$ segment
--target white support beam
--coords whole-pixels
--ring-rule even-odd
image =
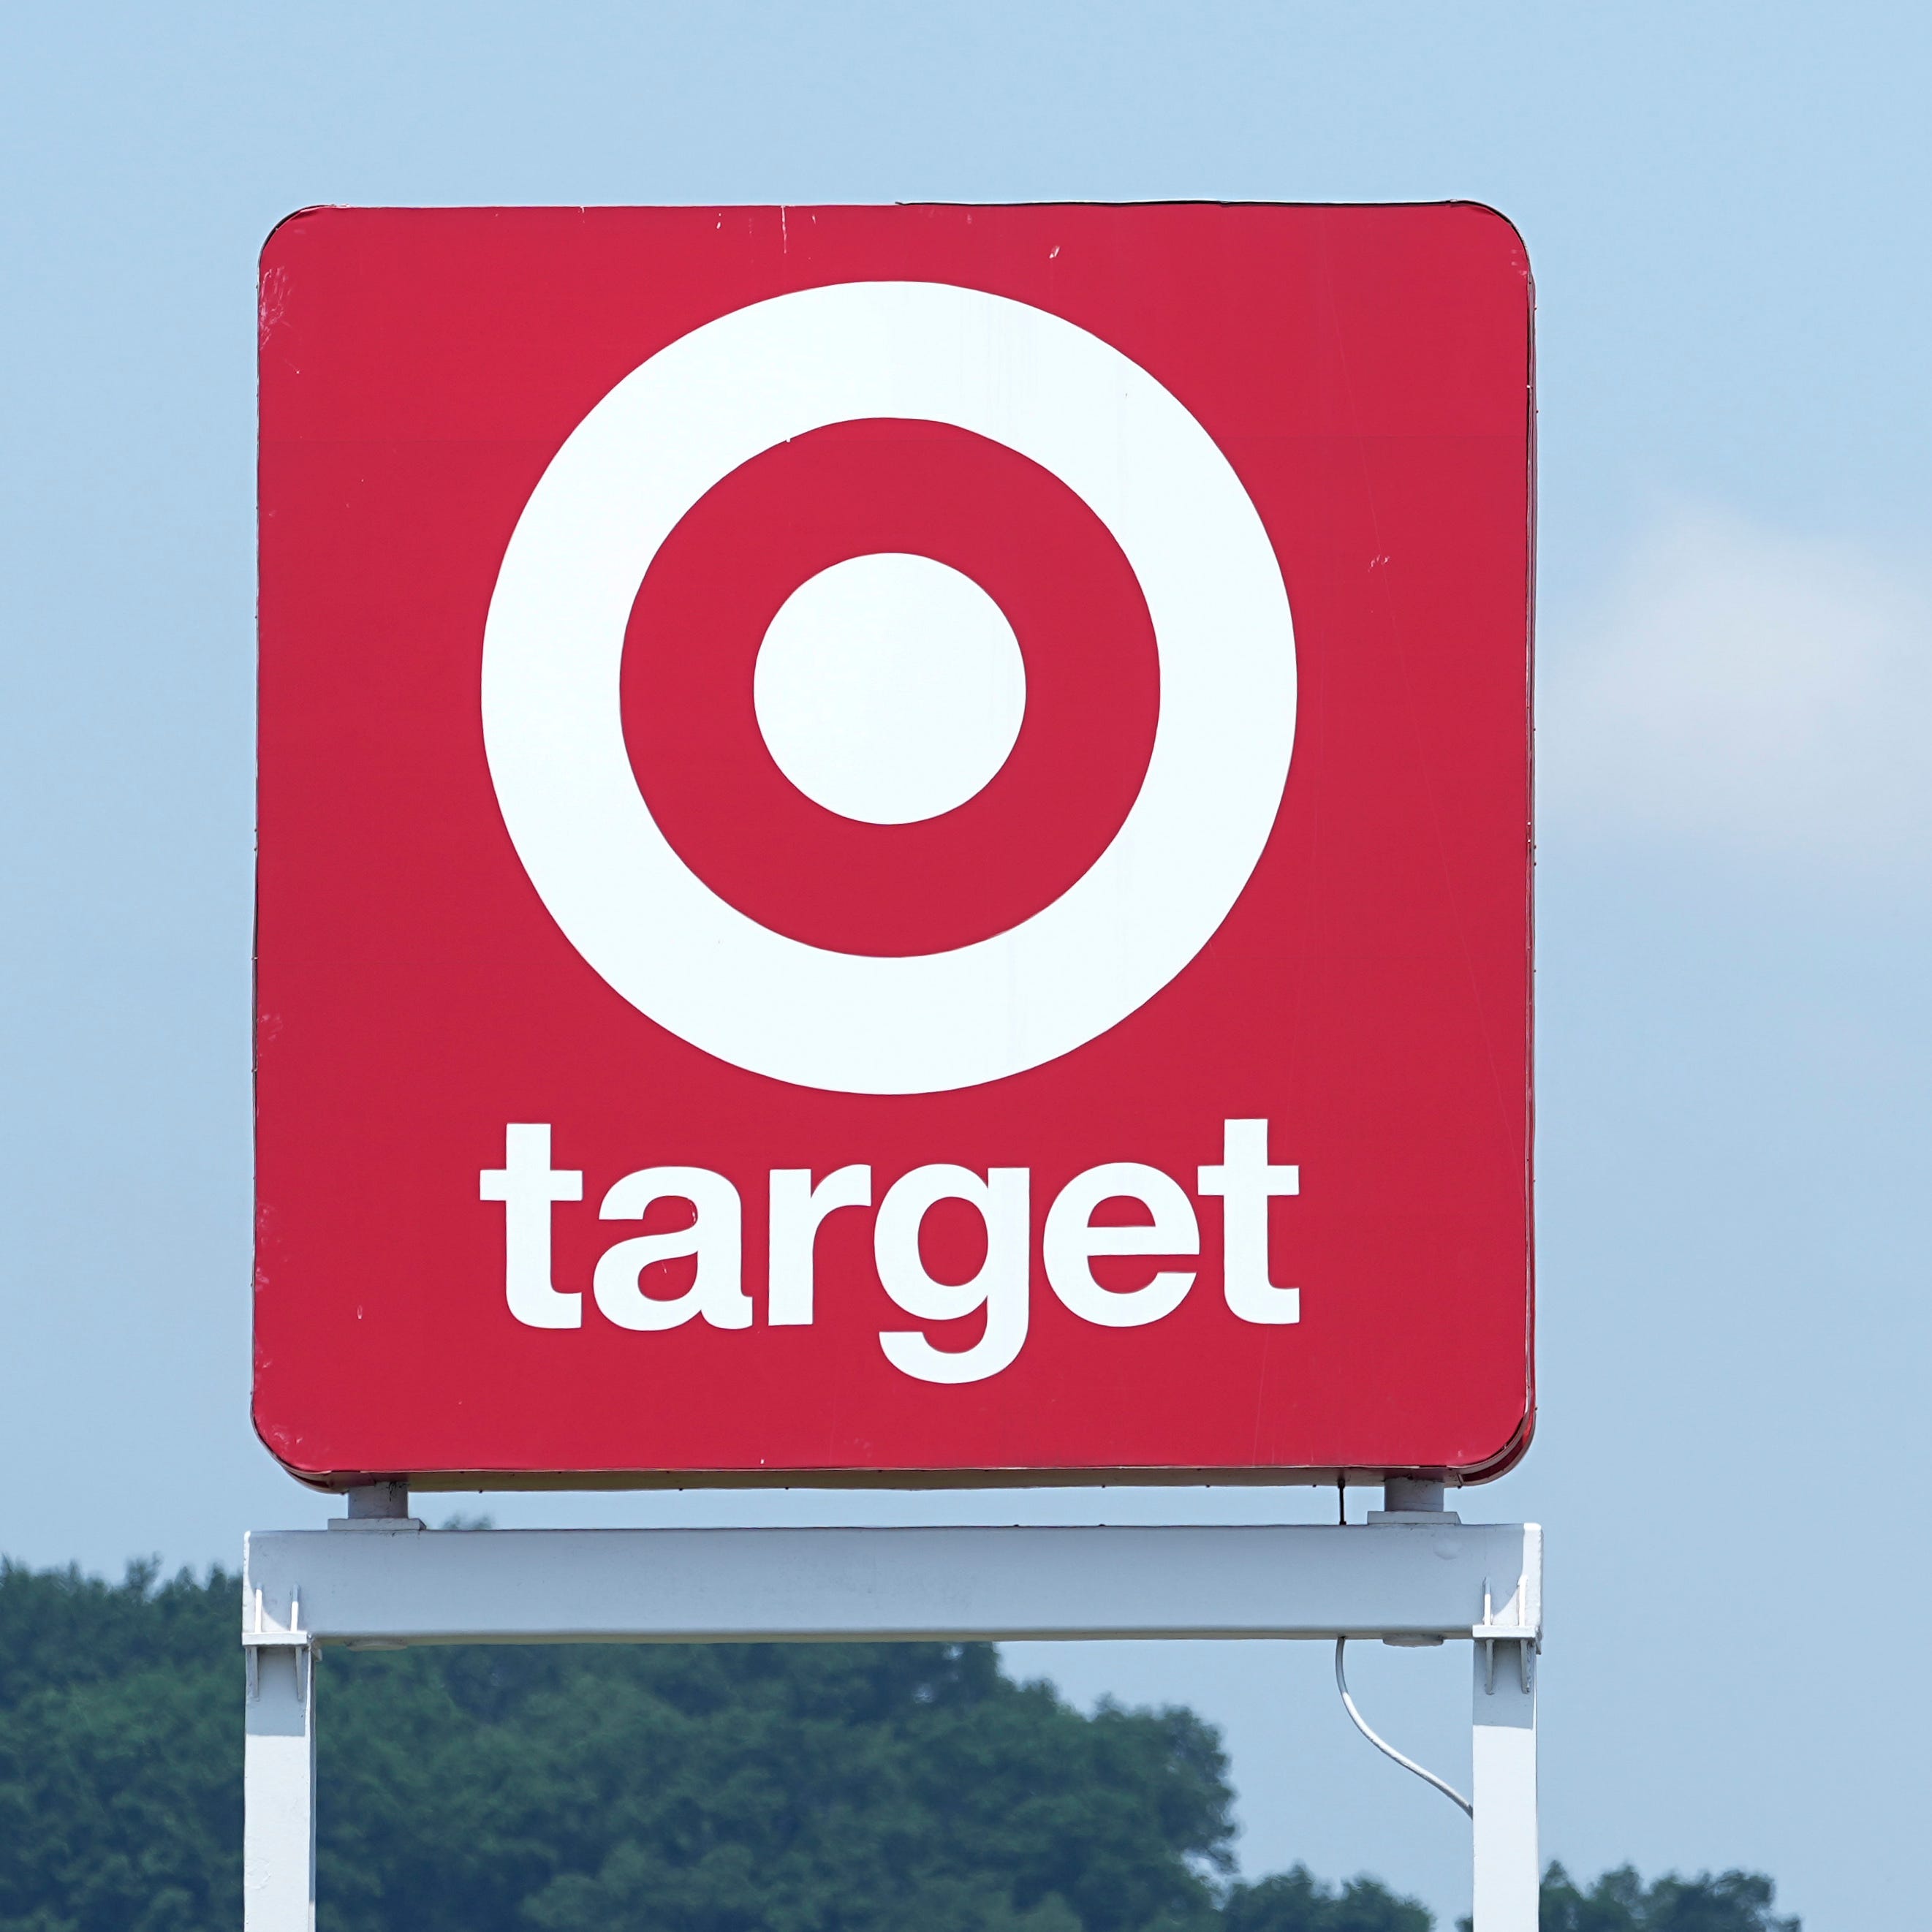
[[[1476,1932],[1538,1932],[1540,1881],[1536,1718],[1536,1653],[1528,1641],[1498,1641],[1474,1645],[1473,1725],[1473,1923]]]
[[[1351,1527],[990,1528],[441,1532],[380,1528],[256,1534],[248,1539],[245,1584],[271,1629],[285,1628],[298,1598],[302,1627],[319,1642],[791,1640],[1468,1636],[1483,1618],[1490,1579],[1530,1577],[1540,1570],[1540,1537],[1533,1526],[1464,1526],[1450,1521]],[[1526,1584],[1524,1611],[1540,1599]]]
[[[244,1750],[244,1932],[313,1932],[315,1924],[314,1792],[315,1789],[313,1654],[304,1646],[286,1644],[249,1648]]]
[[[245,1788],[244,1932],[313,1932],[315,1921],[314,1656],[316,1646],[482,1642],[690,1642],[1012,1639],[1432,1637],[1471,1640],[1474,1656],[1474,1932],[1536,1932],[1538,1886],[1534,1666],[1541,1634],[1541,1534],[1537,1526],[1470,1526],[1420,1510],[1363,1526],[426,1532],[408,1516],[365,1515],[326,1532],[254,1534],[245,1545],[244,1642],[250,1659]]]

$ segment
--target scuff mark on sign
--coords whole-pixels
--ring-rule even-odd
[[[287,269],[278,265],[267,268],[262,275],[258,302],[258,345],[266,349],[274,328],[286,318]]]

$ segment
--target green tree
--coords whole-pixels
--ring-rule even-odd
[[[1542,1881],[1539,1917],[1540,1932],[1801,1932],[1799,1919],[1773,1916],[1774,1886],[1763,1876],[1732,1870],[1714,1876],[1707,1873],[1690,1880],[1671,1874],[1646,1885],[1629,1865],[1604,1874],[1586,1890],[1578,1887],[1560,1864],[1552,1864]]]
[[[456,1648],[378,1656],[326,1652],[318,1664],[321,1924],[342,1932],[566,1932],[647,1925],[660,1932],[1213,1932],[1231,1832],[1225,1762],[1214,1733],[1186,1711],[1076,1712],[1044,1687],[1007,1679],[988,1646]],[[0,1932],[214,1932],[238,1920],[242,1670],[237,1580],[220,1573],[158,1584],[152,1568],[135,1568],[120,1586],[10,1565],[0,1569]]]
[[[1333,1888],[1299,1867],[1252,1884],[1230,1883],[1231,1798],[1217,1736],[1186,1710],[1072,1710],[1043,1684],[1015,1683],[985,1645],[462,1647],[374,1655],[328,1651],[319,1660],[320,1925],[328,1932],[1431,1932],[1427,1910],[1365,1877]],[[242,1669],[238,1579],[131,1568],[121,1584],[0,1563],[0,1932],[232,1932],[239,1922]],[[1626,1868],[1582,1889],[1552,1865],[1542,1891],[1544,1932],[1798,1932],[1798,1921],[1773,1916],[1771,1882],[1744,1873],[1642,1881]]]
[[[1023,1926],[1043,1932],[1210,1932],[1230,1832],[1224,1762],[1213,1733],[1186,1712],[1075,1713],[1042,1686],[1012,1684],[986,1646],[916,1645],[471,1650],[326,1657],[320,1682],[322,1876],[329,1923],[345,1932],[406,1925],[424,1932],[490,1932],[500,1924],[559,1932],[649,1924],[657,1932],[996,1932]]]
[[[201,1584],[185,1574],[157,1589],[152,1567],[136,1566],[118,1588],[68,1571],[37,1574],[10,1563],[0,1567],[0,1927],[5,1932],[183,1932],[233,1925],[239,1917],[241,1804],[237,1716],[239,1675],[231,1653],[240,1600],[236,1581],[217,1572]]]
[[[1251,1885],[1235,1885],[1228,1894],[1222,1920],[1226,1932],[1431,1932],[1432,1917],[1418,1901],[1400,1898],[1372,1879],[1358,1878],[1337,1889],[1317,1881],[1303,1865],[1272,1876]]]

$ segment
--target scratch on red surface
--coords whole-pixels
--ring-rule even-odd
[[[266,347],[274,327],[284,320],[286,314],[287,271],[284,266],[277,266],[266,268],[261,278],[258,308],[258,341],[260,346]]]

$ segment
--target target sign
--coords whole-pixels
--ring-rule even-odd
[[[1420,1469],[1480,1478],[1517,1456],[1529,1431],[1528,895],[1529,279],[1515,231],[1487,210],[1200,206],[310,212],[277,230],[262,263],[256,1426],[287,1467],[321,1484],[1317,1479]]]

